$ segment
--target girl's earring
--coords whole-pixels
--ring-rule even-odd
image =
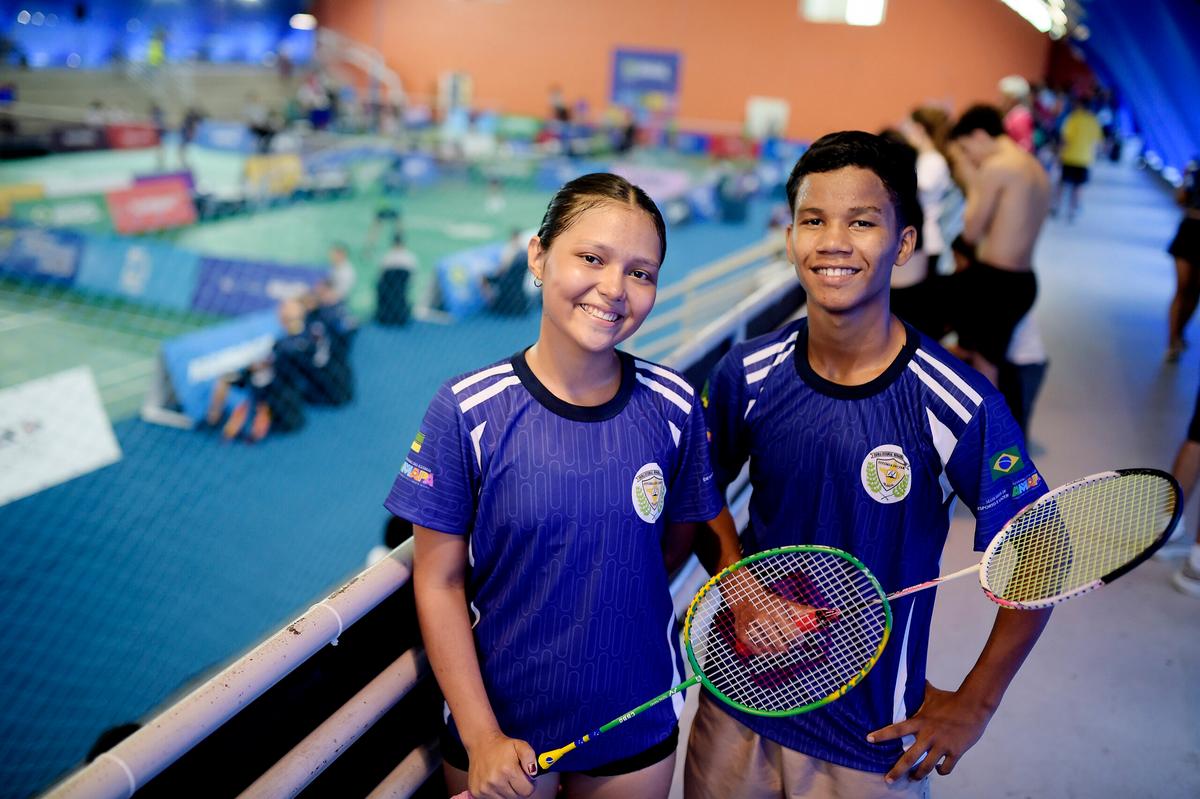
[[[543,281],[539,278],[535,277],[534,282],[535,287],[540,288],[544,285]]]

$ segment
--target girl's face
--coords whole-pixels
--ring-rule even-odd
[[[653,308],[660,265],[661,246],[655,225],[647,213],[635,206],[606,202],[583,212],[544,249],[536,236],[531,240],[528,249],[530,268],[535,277],[543,281],[543,311],[542,336],[556,336],[588,353],[608,352],[636,331]]]

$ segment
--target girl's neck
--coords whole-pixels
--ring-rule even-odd
[[[544,387],[561,400],[574,405],[589,407],[601,405],[614,398],[620,389],[622,374],[620,360],[615,349],[596,353],[585,351],[569,343],[556,342],[553,338],[542,335],[526,353],[526,361],[530,369]]]

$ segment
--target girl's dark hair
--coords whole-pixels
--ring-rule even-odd
[[[884,137],[861,131],[844,131],[825,135],[817,140],[796,163],[786,185],[789,206],[794,215],[798,187],[807,174],[830,172],[847,167],[858,167],[872,172],[880,179],[889,195],[900,227],[911,225],[920,229],[922,216],[918,199],[914,156],[911,148]]]
[[[910,119],[922,128],[936,147],[941,148],[944,144],[950,125],[950,119],[945,110],[934,106],[919,106],[911,112]]]
[[[649,215],[655,226],[660,243],[660,264],[665,259],[666,245],[665,223],[659,209],[644,191],[624,178],[610,173],[590,173],[571,180],[560,188],[550,202],[537,233],[543,250],[549,249],[554,239],[573,224],[583,212],[606,203],[614,203],[636,206]]]

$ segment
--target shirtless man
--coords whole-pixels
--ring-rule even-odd
[[[949,132],[950,150],[956,174],[966,193],[963,234],[952,247],[965,265],[956,277],[957,290],[952,314],[965,359],[996,385],[1015,327],[1033,305],[1038,288],[1032,269],[1032,253],[1050,205],[1050,180],[1038,160],[1006,135],[999,110],[991,106],[977,105],[967,110]]]

